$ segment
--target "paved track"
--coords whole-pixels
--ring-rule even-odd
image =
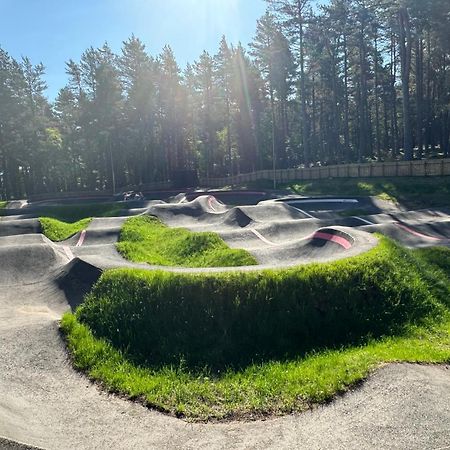
[[[146,409],[141,406],[104,393],[72,369],[58,331],[58,321],[63,312],[80,301],[79,290],[87,288],[97,277],[100,269],[132,264],[123,262],[113,246],[124,218],[94,219],[81,244],[79,235],[60,245],[55,245],[37,233],[36,224],[29,226],[23,219],[0,221],[0,367],[0,437],[0,449],[31,448],[16,442],[47,449],[216,448],[373,448],[436,449],[450,447],[450,369],[445,366],[390,365],[378,371],[361,387],[328,405],[301,415],[248,423],[190,424]],[[136,211],[156,214],[171,225],[183,225],[193,229],[218,231],[231,245],[247,247],[267,266],[279,266],[308,261],[344,257],[370,248],[376,242],[365,230],[381,230],[412,246],[447,244],[449,217],[442,211],[403,212],[389,211],[361,218],[342,218],[329,211],[313,211],[318,205],[310,204],[304,214],[285,205],[265,205],[253,207],[228,208],[205,196],[191,203],[176,205],[153,204]],[[339,243],[313,236],[317,229],[353,237],[351,248],[346,250]],[[279,253],[288,255],[280,262]]]

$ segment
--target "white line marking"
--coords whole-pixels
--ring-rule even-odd
[[[315,217],[303,210],[298,208],[296,208],[296,209],[307,216],[308,218],[317,219],[316,217]]]
[[[352,218],[359,220],[368,225],[374,225],[376,224],[372,222],[363,218],[356,216],[352,216]]]
[[[69,259],[70,260],[74,259],[74,256],[70,248],[71,247],[65,246],[63,246],[63,249],[66,255]]]
[[[359,201],[355,199],[337,199],[331,198],[329,199],[308,199],[302,200],[304,199],[294,200],[277,200],[277,202],[284,202],[289,204],[306,203],[350,203],[354,204],[355,203],[359,203]]]
[[[267,244],[273,246],[278,246],[283,244],[278,244],[270,241],[267,239],[260,233],[256,230],[254,229],[249,230],[257,237],[262,241]]]

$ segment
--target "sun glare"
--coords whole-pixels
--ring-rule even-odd
[[[200,35],[206,36],[218,31],[225,33],[232,39],[236,29],[239,27],[239,0],[186,0],[184,5],[178,8],[179,19],[179,23],[188,27]]]

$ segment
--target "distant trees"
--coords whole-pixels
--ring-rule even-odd
[[[51,105],[45,97],[44,67],[25,58],[18,62],[0,47],[0,196],[16,197],[34,193],[87,189],[115,189],[127,185],[169,180],[176,169],[195,169],[202,176],[223,176],[256,170],[374,160],[387,160],[450,156],[450,5],[447,0],[331,0],[319,8],[308,0],[267,0],[268,12],[257,22],[257,30],[248,53],[242,45],[232,46],[223,37],[216,54],[202,53],[198,59],[181,70],[171,48],[167,45],[160,55],[150,56],[139,38],[131,36],[116,55],[107,44],[86,50],[78,61],[68,60],[66,68],[69,80]]]

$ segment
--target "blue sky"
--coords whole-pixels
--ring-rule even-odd
[[[107,41],[115,51],[119,51],[122,43],[133,33],[143,41],[152,55],[158,54],[166,43],[171,45],[181,66],[198,58],[203,49],[215,54],[221,36],[225,34],[230,42],[248,44],[254,35],[257,19],[263,15],[267,4],[262,0],[0,0],[0,46],[16,58],[27,55],[34,63],[43,62],[46,67],[46,80],[49,87],[46,95],[53,100],[58,90],[66,84],[65,61],[71,58],[77,61],[84,50],[91,46],[98,47]]]

